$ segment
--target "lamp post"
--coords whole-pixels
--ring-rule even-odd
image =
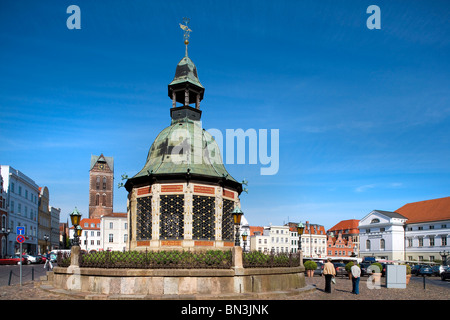
[[[242,210],[238,207],[236,206],[232,212],[233,217],[236,231],[235,238],[235,246],[240,246],[239,232],[239,228],[241,220],[241,218],[243,214]]]
[[[298,251],[300,252],[302,250],[301,245],[301,237],[304,231],[304,225],[300,222],[297,227],[298,234],[299,236]]]
[[[0,231],[0,232],[5,238],[6,239],[5,244],[5,249],[4,249],[2,245],[2,251],[0,255],[2,258],[3,256],[3,252],[5,251],[5,255],[7,255],[8,240],[8,236],[11,231],[10,228],[8,228],[2,227]]]
[[[246,243],[248,236],[247,232],[245,230],[243,234],[242,233],[243,246],[243,250],[245,253],[246,249]]]
[[[70,215],[71,221],[74,228],[74,235],[73,244],[74,246],[78,246],[80,245],[79,240],[79,236],[80,238],[82,230],[80,226],[79,226],[81,219],[81,213],[77,210],[76,206],[74,210]]]
[[[441,255],[442,259],[442,265],[446,265],[447,263],[447,256],[448,256],[450,252],[449,252],[445,250],[444,251],[440,251],[439,254]]]

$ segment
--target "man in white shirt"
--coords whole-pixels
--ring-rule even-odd
[[[359,267],[356,262],[355,262],[353,266],[351,267],[352,281],[352,293],[357,294],[359,294],[359,285],[361,273],[361,269]]]

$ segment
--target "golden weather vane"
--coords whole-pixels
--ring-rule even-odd
[[[185,24],[179,24],[181,29],[184,31],[184,42],[186,46],[186,56],[188,56],[188,47],[187,47],[189,43],[190,32],[192,32],[192,31],[188,26],[190,19],[186,17],[183,17],[183,23]]]

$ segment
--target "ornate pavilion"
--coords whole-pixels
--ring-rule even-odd
[[[212,135],[201,127],[201,116],[200,103],[203,98],[205,89],[199,80],[196,66],[188,56],[187,46],[189,42],[185,37],[186,53],[177,66],[174,79],[168,86],[168,94],[172,101],[172,106],[170,110],[171,124],[160,132],[150,148],[145,165],[137,174],[127,180],[125,187],[128,192],[128,212],[130,227],[129,250],[159,250],[182,249],[187,250],[228,249],[234,245],[234,226],[232,212],[235,207],[240,207],[239,195],[242,191],[242,185],[230,175],[224,167],[219,148]]]

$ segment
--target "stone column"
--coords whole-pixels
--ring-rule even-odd
[[[161,185],[159,184],[156,184],[152,185],[152,240],[159,240],[160,234],[160,198]]]
[[[172,107],[175,108],[176,106],[176,92],[174,91],[172,91]]]
[[[79,267],[79,262],[81,251],[81,250],[80,246],[72,246],[71,249],[71,262],[70,267]]]
[[[243,256],[242,247],[238,246],[234,246],[232,249],[232,268],[235,269],[242,269],[243,267]]]
[[[185,89],[185,106],[189,106],[189,90],[187,89]]]
[[[184,200],[184,207],[185,205],[184,212],[184,240],[192,240],[192,234],[193,212],[192,214],[193,206],[193,185],[191,184],[187,184],[189,185],[185,185]]]
[[[216,187],[215,202],[215,240],[222,240],[222,229],[223,209],[223,188],[221,187]]]
[[[200,109],[200,94],[197,94],[196,97],[196,109]]]

